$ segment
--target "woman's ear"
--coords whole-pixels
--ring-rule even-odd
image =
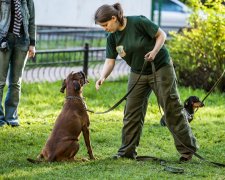
[[[62,83],[62,85],[60,90],[61,94],[62,92],[63,94],[66,87],[66,80],[64,79]]]
[[[112,19],[115,23],[117,21],[117,17],[116,16],[112,16],[112,17],[111,21]]]

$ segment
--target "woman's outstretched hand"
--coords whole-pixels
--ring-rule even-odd
[[[96,90],[99,90],[100,87],[103,83],[105,79],[106,78],[100,78],[100,79],[96,81],[96,86],[95,84]]]

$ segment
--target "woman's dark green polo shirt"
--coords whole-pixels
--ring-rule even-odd
[[[154,48],[156,40],[155,37],[159,27],[147,18],[143,16],[127,16],[127,23],[125,29],[121,31],[117,31],[108,35],[107,40],[106,54],[106,58],[115,59],[118,55],[127,62],[127,64],[131,67],[131,71],[136,73],[140,73],[144,62],[144,56],[150,51]],[[155,57],[154,62],[156,69],[157,70],[165,65],[169,64],[170,59],[168,50],[163,46]],[[152,74],[151,63],[149,63],[143,73],[144,74]]]

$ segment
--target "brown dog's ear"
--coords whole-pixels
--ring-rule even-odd
[[[80,71],[81,76],[82,74],[83,80],[83,84],[88,84],[89,82],[87,79],[87,78],[84,72],[82,71]]]
[[[73,83],[74,83],[74,87],[75,91],[80,90],[81,86],[79,82],[74,80]]]
[[[62,85],[60,91],[62,93],[64,93],[66,86],[66,80],[64,79],[62,83]]]

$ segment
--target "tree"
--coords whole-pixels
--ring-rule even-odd
[[[183,29],[181,33],[171,33],[172,39],[168,42],[168,46],[173,58],[177,71],[179,78],[181,84],[185,86],[190,86],[194,88],[202,88],[208,91],[213,85],[220,76],[225,68],[225,7],[221,4],[225,0],[206,0],[204,5],[197,0],[189,0],[190,4],[192,9],[193,9],[193,13],[190,17],[190,27]],[[222,81],[219,86],[219,89],[225,93],[225,77],[223,77]]]

